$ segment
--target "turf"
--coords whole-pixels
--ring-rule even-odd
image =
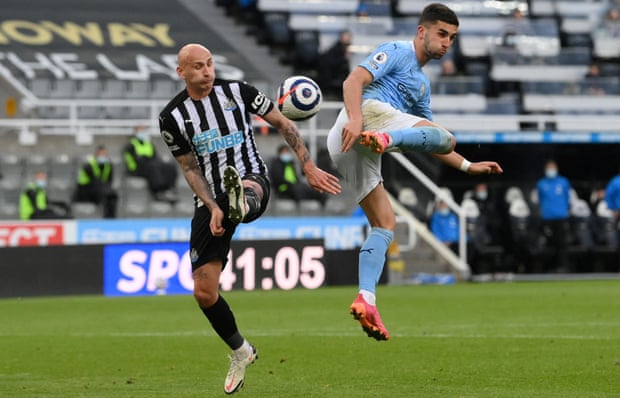
[[[620,397],[620,281],[539,282],[496,284],[459,284],[451,286],[379,287],[379,309],[392,336],[389,342],[377,342],[365,336],[347,312],[355,292],[354,287],[258,292],[230,292],[225,295],[235,312],[241,330],[259,349],[259,360],[247,370],[246,385],[238,397],[448,397]],[[223,396],[223,380],[228,368],[228,349],[215,335],[190,296],[172,296],[113,298],[85,296],[79,297],[12,299],[0,300],[0,397],[137,397],[202,397]]]

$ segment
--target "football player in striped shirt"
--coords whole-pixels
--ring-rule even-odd
[[[252,86],[244,82],[216,79],[213,56],[209,50],[200,44],[187,44],[178,52],[177,74],[186,82],[186,88],[172,99],[162,111],[159,119],[161,136],[178,162],[187,181],[194,193],[195,211],[191,226],[190,251],[194,282],[194,296],[200,308],[218,335],[233,351],[230,368],[225,380],[224,391],[230,395],[243,387],[246,367],[257,359],[257,350],[239,332],[233,313],[219,291],[220,276],[226,264],[232,236],[237,225],[255,220],[265,211],[270,191],[267,168],[258,151],[252,127],[252,115],[258,115],[277,129],[300,160],[309,185],[320,193],[337,194],[341,189],[338,178],[322,170],[316,166],[294,123],[283,115],[268,97]]]

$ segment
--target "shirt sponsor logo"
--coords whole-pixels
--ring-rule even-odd
[[[210,129],[196,134],[192,137],[192,141],[194,144],[198,153],[211,153],[230,148],[240,144],[243,142],[243,132],[239,131],[223,136],[220,135],[218,129]]]
[[[397,85],[398,91],[402,96],[403,98],[405,103],[407,103],[407,106],[410,107],[416,102],[406,86],[404,84],[400,83]]]

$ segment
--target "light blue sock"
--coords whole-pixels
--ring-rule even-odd
[[[450,150],[452,145],[451,135],[447,130],[432,126],[422,126],[418,127],[412,127],[399,130],[389,131],[388,133],[392,138],[392,145],[406,151],[411,150],[429,153],[446,153]]]
[[[383,228],[373,227],[359,252],[359,288],[370,292],[375,293],[377,284],[380,278],[385,262],[387,250],[393,238],[394,232]]]

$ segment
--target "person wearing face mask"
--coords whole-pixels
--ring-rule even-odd
[[[277,156],[271,162],[269,168],[269,173],[273,187],[277,195],[282,198],[293,199],[298,205],[301,200],[318,200],[323,207],[327,200],[327,195],[316,191],[303,182],[298,174],[292,153],[288,145],[282,145],[278,147]]]
[[[19,201],[19,211],[21,220],[49,219],[62,219],[71,218],[70,213],[70,207],[65,202],[51,200],[48,196],[46,191],[47,183],[47,174],[43,171],[37,171],[34,175],[33,181],[29,182],[21,193]]]
[[[472,198],[476,203],[480,213],[480,217],[484,218],[484,223],[491,239],[490,244],[502,244],[505,238],[506,233],[508,233],[503,226],[504,224],[499,214],[498,204],[490,193],[488,184],[484,182],[480,182],[475,185],[474,193]]]
[[[550,160],[545,163],[544,170],[544,177],[537,182],[536,189],[538,197],[539,212],[542,230],[547,239],[552,250],[552,260],[551,264],[555,266],[556,271],[566,272],[571,270],[567,251],[569,236],[570,197],[571,185],[569,181],[566,177],[559,175],[557,162]]]
[[[115,218],[118,196],[112,185],[113,183],[113,166],[111,162],[107,148],[102,145],[97,147],[94,156],[89,156],[79,170],[77,181],[77,187],[74,196],[74,201],[79,202],[89,202],[97,204],[102,207],[104,218]]]
[[[162,201],[167,201],[173,203],[177,201],[177,197],[173,189],[175,187],[178,173],[176,164],[163,161],[158,155],[145,126],[136,126],[133,135],[123,150],[123,158],[126,171],[128,175],[140,177],[144,178],[147,182],[150,193],[155,200]]]
[[[459,228],[459,223],[458,216],[452,211],[450,209],[445,201],[439,200],[437,203],[435,210],[431,216],[430,225],[431,232],[443,243],[456,253],[458,252]]]

